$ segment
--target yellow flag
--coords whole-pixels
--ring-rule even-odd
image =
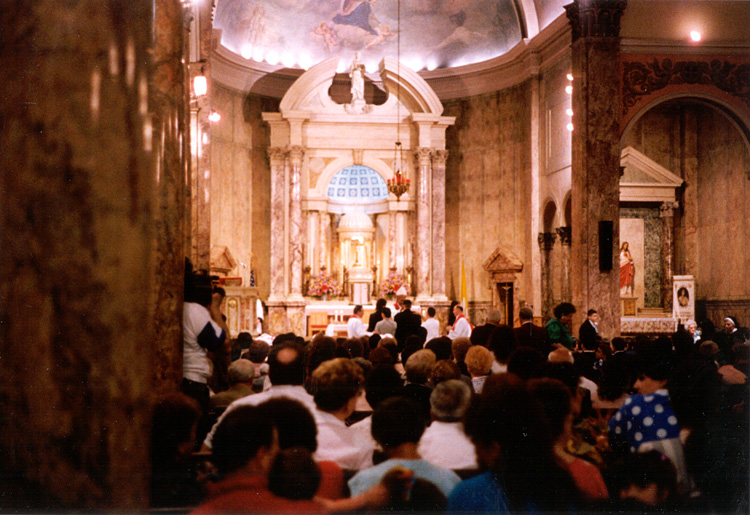
[[[465,312],[467,308],[467,289],[465,269],[464,263],[462,260],[461,265],[461,281],[460,285],[461,295],[461,304]]]

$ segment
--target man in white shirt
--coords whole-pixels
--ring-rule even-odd
[[[372,445],[357,432],[348,427],[345,422],[355,409],[364,385],[364,376],[360,367],[349,358],[336,358],[322,363],[312,374],[312,385],[316,407],[314,414],[318,432],[317,436],[318,446],[314,456],[315,461],[333,461],[346,471],[358,471],[372,466]]]
[[[217,428],[231,411],[246,405],[256,406],[270,399],[280,397],[287,397],[300,402],[314,414],[315,404],[312,396],[307,392],[303,386],[305,370],[304,354],[297,344],[290,343],[283,343],[272,348],[268,358],[269,371],[268,376],[272,385],[269,389],[263,392],[243,397],[231,403],[224,412],[213,427],[204,441],[202,450],[211,451],[213,437]]]
[[[436,312],[434,307],[428,307],[427,314],[428,318],[422,323],[422,327],[426,328],[427,334],[425,344],[431,340],[435,338],[439,337],[439,321],[435,318]]]
[[[448,333],[448,337],[452,340],[459,337],[470,337],[472,329],[472,327],[468,320],[464,315],[462,306],[456,305],[453,309],[456,320],[453,326]]]
[[[347,323],[347,338],[359,338],[369,334],[361,318],[363,314],[363,309],[362,305],[356,305],[354,308],[353,315],[349,319]]]
[[[439,383],[432,392],[430,399],[432,423],[425,431],[419,443],[418,451],[423,459],[437,466],[454,470],[465,470],[478,468],[475,447],[464,431],[462,419],[469,406],[472,396],[471,390],[467,384],[460,380],[452,379]]]

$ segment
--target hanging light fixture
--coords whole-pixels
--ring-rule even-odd
[[[388,191],[394,194],[398,200],[405,193],[409,190],[410,183],[410,179],[406,178],[403,166],[403,153],[402,144],[399,131],[400,123],[400,32],[400,7],[401,1],[398,0],[397,5],[397,109],[396,132],[396,140],[394,148],[394,160],[393,165],[395,172],[393,178],[387,181]]]

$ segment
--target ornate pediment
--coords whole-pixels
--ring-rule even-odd
[[[491,274],[510,273],[516,273],[521,272],[523,268],[523,264],[519,258],[511,251],[500,247],[498,247],[484,263],[483,268]]]
[[[620,180],[620,202],[674,202],[676,198],[675,190],[682,185],[683,180],[644,154],[629,146],[621,151],[621,166],[624,172]]]
[[[237,263],[226,246],[215,246],[211,248],[210,255],[210,268],[212,273],[216,273],[226,275],[234,269],[237,265]]]

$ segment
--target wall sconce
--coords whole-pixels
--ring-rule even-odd
[[[207,78],[203,75],[196,75],[193,80],[193,90],[196,97],[200,97],[206,95],[207,91]]]
[[[220,121],[221,119],[221,114],[216,111],[211,111],[211,112],[208,117],[209,121],[215,123]]]

